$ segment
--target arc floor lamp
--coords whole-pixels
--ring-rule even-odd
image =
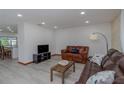
[[[106,45],[106,50],[108,53],[108,41],[106,36],[102,33],[98,32],[95,32],[91,34],[90,37],[91,40],[97,40],[98,39],[98,35],[100,35],[104,38]]]

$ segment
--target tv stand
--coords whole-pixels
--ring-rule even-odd
[[[47,60],[51,58],[51,52],[42,52],[44,53],[34,54],[33,55],[33,63],[39,63],[43,61]]]

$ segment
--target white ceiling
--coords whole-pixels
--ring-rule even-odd
[[[48,28],[53,29],[54,26],[58,26],[58,29],[60,29],[74,27],[83,26],[93,24],[98,24],[102,23],[111,22],[114,18],[120,14],[120,10],[114,9],[83,9],[85,10],[81,9],[0,9],[0,25],[10,25],[17,24],[19,22],[28,22],[36,24],[40,24],[43,20],[46,24],[41,26]],[[17,17],[18,12],[24,16],[21,18]],[[84,15],[82,15],[79,13],[83,11],[85,11],[86,14]],[[86,24],[85,21],[88,20],[91,22],[88,24]]]

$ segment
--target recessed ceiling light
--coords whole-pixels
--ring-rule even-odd
[[[84,22],[88,24],[90,22],[88,20]]]
[[[46,23],[44,22],[40,23],[43,25]]]
[[[55,26],[53,27],[56,29],[59,27]]]
[[[21,14],[17,14],[18,17],[23,17],[23,15]]]
[[[79,13],[82,15],[83,15],[86,13],[84,12]]]

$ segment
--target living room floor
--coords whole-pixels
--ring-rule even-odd
[[[56,74],[54,71],[53,78],[53,82],[50,81],[50,68],[56,64],[61,60],[60,56],[54,56],[49,60],[45,61],[38,64],[34,64],[34,63],[24,66],[26,65],[22,65],[18,63],[17,64],[17,60],[9,60],[9,59],[2,61],[4,60],[0,60],[0,84],[61,84],[61,74],[60,74],[56,72]],[[66,73],[65,76],[65,84],[72,84],[76,82],[79,78],[80,77],[80,73],[81,73],[85,65],[84,64],[76,63],[75,66],[75,70],[77,71],[73,72],[71,67]]]

